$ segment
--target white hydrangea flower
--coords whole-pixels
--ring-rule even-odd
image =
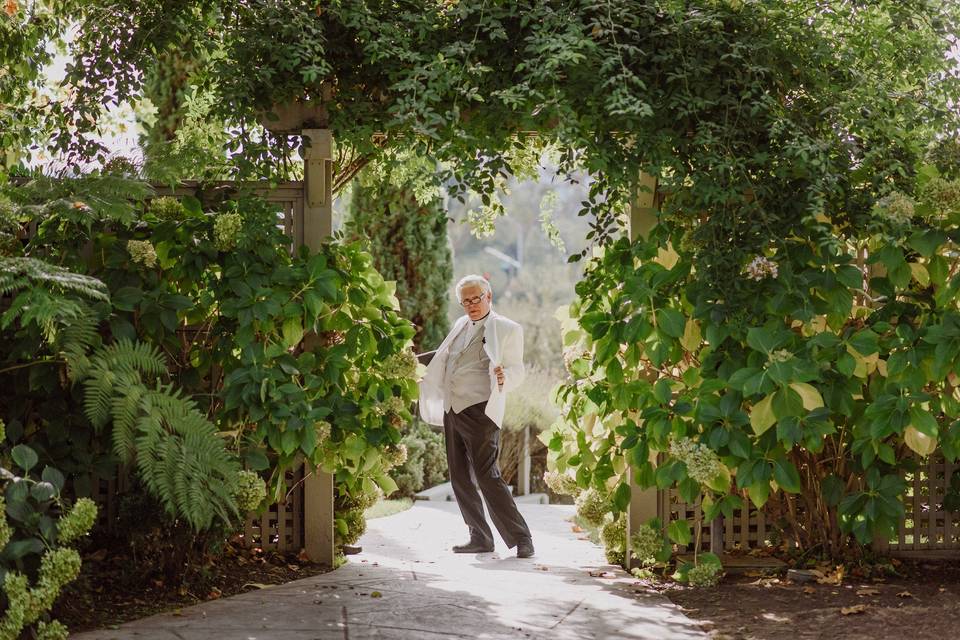
[[[241,230],[242,226],[242,219],[239,213],[228,213],[217,216],[214,222],[214,243],[218,251],[225,252],[229,251],[236,246],[237,237]]]
[[[141,264],[148,268],[152,268],[156,266],[157,260],[157,255],[154,247],[149,241],[129,240],[127,244],[127,249],[134,263]]]
[[[700,484],[707,484],[723,472],[723,464],[716,453],[706,445],[695,442],[687,438],[671,440],[669,453],[686,464],[688,476]]]
[[[778,362],[785,362],[789,360],[793,357],[793,354],[789,351],[785,349],[781,349],[776,351],[771,352],[769,356],[769,360],[771,363]]]
[[[546,471],[543,476],[544,481],[553,492],[560,495],[567,495],[574,496],[580,491],[574,478],[568,474],[555,471]]]
[[[778,274],[778,267],[776,263],[763,256],[757,256],[745,267],[745,272],[748,278],[753,280],[758,281],[768,278],[777,278]]]
[[[689,570],[687,575],[689,584],[695,587],[712,587],[718,585],[721,575],[719,566],[715,564],[709,564],[705,563],[696,566]]]
[[[659,532],[648,525],[642,525],[632,534],[630,542],[631,550],[634,556],[641,564],[645,565],[654,564],[656,554],[659,553],[663,545],[663,539]]]
[[[910,224],[915,212],[915,208],[913,200],[904,194],[897,192],[892,192],[879,201],[873,211],[875,216],[895,225],[904,226]]]

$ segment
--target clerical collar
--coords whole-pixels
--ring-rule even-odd
[[[471,326],[475,326],[479,324],[483,324],[486,319],[490,314],[489,310],[488,313],[484,316],[475,321],[471,320]]]

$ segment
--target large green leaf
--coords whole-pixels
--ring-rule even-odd
[[[681,546],[685,546],[689,544],[692,539],[691,529],[689,523],[685,520],[674,520],[668,527],[668,536],[671,541]]]
[[[770,394],[757,403],[752,409],[750,413],[750,422],[753,429],[757,435],[761,435],[776,423],[777,418],[773,410],[773,398],[775,394]]]
[[[773,476],[778,485],[785,491],[792,493],[800,493],[802,488],[799,474],[792,462],[784,459],[779,459],[774,461],[773,466]]]
[[[676,310],[668,308],[657,309],[656,315],[658,327],[669,336],[675,338],[681,338],[684,334],[686,320],[683,314]]]
[[[10,453],[15,464],[26,473],[30,471],[38,462],[38,457],[34,450],[28,446],[23,444],[14,446]]]

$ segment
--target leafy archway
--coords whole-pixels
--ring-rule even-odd
[[[957,8],[932,2],[678,0],[634,1],[423,2],[409,8],[386,2],[284,3],[121,1],[107,14],[75,2],[65,4],[83,27],[73,43],[75,95],[39,116],[61,149],[82,156],[98,152],[88,138],[106,101],[136,98],[153,56],[187,40],[213,62],[192,80],[217,96],[210,113],[237,129],[231,145],[238,175],[278,175],[298,140],[265,136],[254,124],[259,116],[291,101],[315,106],[353,168],[400,147],[445,163],[456,194],[480,192],[491,216],[499,215],[495,189],[531,144],[564,148],[560,171],[583,166],[596,178],[582,212],[594,220],[590,237],[607,251],[588,270],[572,327],[584,353],[570,356],[575,383],[562,392],[568,420],[551,442],[560,468],[574,467],[578,485],[612,493],[611,510],[624,509],[629,493],[624,456],[629,458],[641,484],[676,485],[690,499],[705,490],[718,511],[732,508],[741,489],[761,505],[772,489],[812,491],[811,521],[790,523],[798,540],[840,553],[849,532],[862,541],[888,529],[896,514],[899,471],[911,462],[902,445],[925,452],[934,438],[951,457],[954,410],[941,378],[955,369],[953,271],[943,256],[953,242],[956,186],[924,167],[924,157],[942,136],[956,131],[957,78],[945,55],[958,24]],[[656,176],[667,197],[649,240],[634,245],[620,239],[622,217],[643,172]],[[856,262],[865,247],[885,271],[866,284]],[[912,405],[895,420],[873,417],[884,402]],[[843,468],[823,473],[818,447],[829,447]],[[648,460],[653,452],[666,457],[656,472]],[[839,512],[842,531],[827,526]],[[797,507],[786,497],[787,515]]]

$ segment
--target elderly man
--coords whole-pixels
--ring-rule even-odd
[[[517,557],[528,558],[534,554],[530,531],[516,506],[508,486],[502,479],[497,462],[506,393],[520,385],[525,374],[523,362],[523,333],[520,325],[492,311],[492,290],[486,278],[470,274],[456,284],[457,299],[467,312],[455,324],[435,353],[420,384],[420,414],[427,423],[444,427],[448,463],[453,490],[463,518],[470,531],[470,542],[452,547],[455,553],[493,552],[495,542],[485,517],[480,492],[486,501],[493,522],[509,549],[517,546]]]

